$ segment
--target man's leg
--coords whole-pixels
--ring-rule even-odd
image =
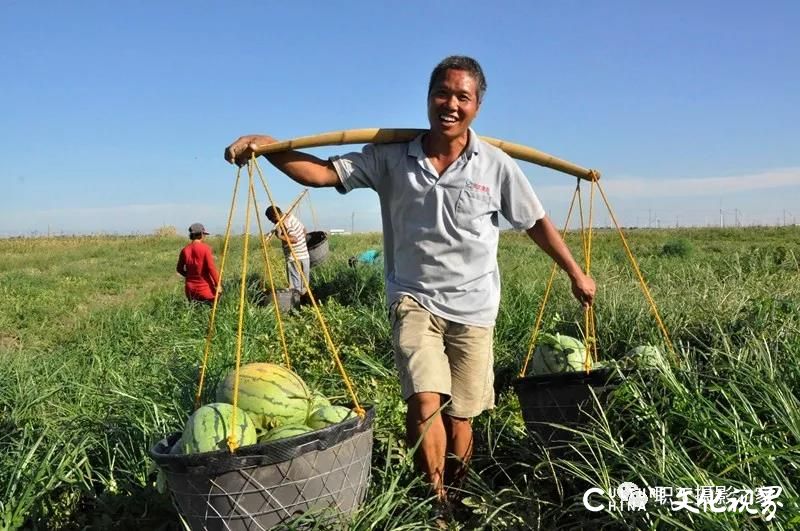
[[[405,296],[395,303],[390,311],[390,318],[392,322],[395,361],[398,369],[403,397],[407,402],[406,426],[408,444],[413,447],[421,439],[415,457],[417,465],[426,476],[435,492],[440,497],[444,496],[443,484],[446,449],[446,434],[441,416],[442,398],[450,395],[450,371],[447,357],[444,352],[444,321],[432,315],[413,298]]]
[[[445,408],[444,423],[448,438],[447,455],[452,456],[446,461],[445,486],[458,486],[465,476],[472,455],[473,443],[473,434],[470,419],[489,409],[494,408],[493,337],[493,327],[482,327],[449,322],[445,334],[445,351],[448,358],[452,381],[451,402]]]
[[[447,438],[447,460],[446,458],[444,480],[447,487],[453,486],[458,487],[462,483],[467,471],[467,467],[472,456],[473,448],[473,434],[470,419],[454,417],[447,414],[443,414],[443,423]]]
[[[294,259],[291,255],[286,257],[286,267],[288,280],[290,288],[296,290],[301,293],[304,291],[303,284],[296,264]]]
[[[310,257],[308,257],[300,260],[302,267],[302,273],[305,278],[306,282],[310,283]],[[307,291],[306,284],[301,277],[300,281],[301,285],[300,291],[301,295],[305,295]]]
[[[407,402],[406,429],[408,446],[412,447],[420,442],[415,454],[415,461],[417,466],[426,476],[438,498],[444,499],[445,495],[444,486],[445,462],[447,442],[447,436],[441,412],[442,399],[440,394],[431,392],[423,392],[412,395]]]

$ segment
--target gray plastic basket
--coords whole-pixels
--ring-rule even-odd
[[[568,428],[576,428],[586,424],[590,414],[596,412],[595,396],[601,405],[605,403],[611,391],[616,388],[617,382],[613,379],[614,373],[607,369],[596,369],[587,373],[583,371],[548,375],[530,376],[514,380],[513,385],[520,402],[523,418],[530,435],[541,444],[551,450],[566,449],[575,438],[575,434]]]
[[[285,313],[299,306],[301,301],[301,295],[297,290],[290,288],[280,289],[276,290],[276,295],[279,309],[284,313]]]
[[[302,299],[300,292],[292,288],[285,288],[281,289],[275,289],[276,293],[278,307],[282,313],[286,313],[293,309],[297,308],[301,305]],[[270,289],[260,291],[255,295],[254,302],[259,306],[268,306],[273,304],[273,296]]]
[[[151,456],[166,474],[168,487],[176,510],[192,530],[266,530],[305,513],[318,513],[333,519],[342,518],[360,506],[366,495],[370,479],[374,410],[370,406],[364,419],[355,418],[326,428],[295,437],[240,448],[233,456],[227,450],[187,455],[169,454],[170,447],[181,437],[178,433],[158,442],[150,451]]]
[[[329,251],[329,246],[328,235],[323,231],[315,231],[307,234],[306,241],[309,254],[309,263],[312,268],[320,264],[328,257]]]

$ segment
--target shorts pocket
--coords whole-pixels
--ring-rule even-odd
[[[392,303],[389,308],[388,316],[390,323],[392,329],[394,329],[396,324],[398,320],[398,314],[400,311],[400,307],[405,300],[410,297],[404,295],[399,298]]]

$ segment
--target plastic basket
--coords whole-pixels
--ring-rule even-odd
[[[328,257],[329,251],[329,242],[327,233],[320,231],[315,231],[307,234],[306,239],[307,247],[309,254],[309,263],[312,268],[321,263]]]
[[[289,288],[283,289],[276,289],[276,295],[279,310],[283,313],[287,313],[291,310],[300,306],[302,302],[302,297],[296,289]],[[273,303],[272,291],[265,290],[257,293],[254,300],[257,305],[262,306],[267,306]]]
[[[615,374],[612,370],[603,368],[587,372],[573,372],[548,375],[530,376],[514,380],[513,385],[520,402],[523,418],[530,435],[543,445],[551,450],[566,448],[575,438],[575,433],[566,428],[575,428],[586,424],[589,415],[595,412],[597,401],[603,404],[618,384],[611,378]]]
[[[150,450],[151,456],[166,474],[167,484],[176,510],[192,530],[266,530],[308,512],[324,514],[329,518],[342,518],[357,508],[364,500],[370,480],[374,409],[368,406],[365,419],[356,418],[319,430],[288,439],[242,447],[233,455],[225,450],[192,455],[169,454],[170,447],[180,438],[179,432],[159,442]]]
[[[279,309],[285,313],[299,306],[301,301],[301,297],[300,292],[291,288],[283,289],[276,290],[276,295]]]

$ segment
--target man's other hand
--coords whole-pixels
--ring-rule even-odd
[[[277,142],[275,139],[267,135],[246,135],[239,138],[225,149],[224,153],[224,157],[227,162],[241,166],[245,165],[252,157],[254,150]]]
[[[572,279],[572,292],[575,298],[585,307],[591,306],[595,297],[596,289],[596,285],[594,280],[589,276],[584,274],[580,276]]]

